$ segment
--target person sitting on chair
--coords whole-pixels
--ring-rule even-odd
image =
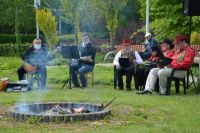
[[[145,87],[146,80],[151,69],[156,68],[157,68],[159,63],[163,62],[167,64],[167,61],[165,58],[170,58],[174,55],[174,51],[172,50],[174,45],[173,45],[171,40],[169,39],[164,39],[160,44],[160,49],[156,47],[152,48],[152,54],[150,58],[149,59],[150,63],[145,63],[140,66],[136,71],[136,75],[135,78],[136,80],[135,87],[138,91],[139,87],[139,86],[143,88]],[[170,63],[170,62],[168,63],[169,65]],[[164,66],[159,66],[162,67]],[[137,78],[138,77],[140,78]]]
[[[126,76],[126,86],[127,90],[131,90],[131,82],[135,66],[144,62],[140,56],[137,51],[134,51],[130,49],[131,41],[128,39],[124,39],[123,42],[124,49],[123,49],[117,53],[113,62],[113,63],[116,67],[116,69],[118,80],[118,86],[120,90],[122,90],[124,86],[122,76],[123,75],[125,74]]]
[[[93,70],[95,63],[96,50],[94,46],[91,43],[90,39],[89,34],[85,33],[82,37],[82,44],[78,46],[79,50],[79,54],[80,58],[78,62],[79,63],[71,63],[70,66],[70,72],[72,79],[72,81],[74,85],[74,87],[80,87],[80,85],[78,81],[76,73],[78,72],[82,86],[82,88],[85,88],[86,86],[86,79],[85,74],[89,72],[93,71]]]
[[[187,71],[192,63],[194,58],[195,54],[194,50],[188,45],[189,41],[189,38],[181,34],[176,37],[176,41],[174,43],[178,48],[179,50],[172,56],[172,60],[171,64],[166,67],[162,68],[155,68],[151,70],[147,78],[146,84],[145,86],[145,90],[140,92],[137,92],[137,94],[152,94],[153,89],[154,89],[157,78],[159,78],[159,83],[160,95],[164,95],[166,94],[167,86],[167,78],[170,77],[173,69],[180,69],[183,71],[175,71],[174,76],[174,77],[179,78],[183,78],[187,75]]]
[[[157,42],[153,37],[154,36],[150,33],[146,33],[144,37],[147,39],[147,44],[145,44],[145,48],[144,51],[139,53],[142,58],[142,59],[146,60],[149,59],[152,53],[152,48],[158,47]]]
[[[25,80],[25,74],[28,73],[35,73],[41,75],[41,86],[40,86],[42,89],[46,87],[46,65],[47,61],[53,59],[54,57],[54,53],[52,54],[48,54],[48,52],[47,47],[43,44],[41,44],[41,40],[39,39],[35,39],[33,40],[33,44],[30,48],[29,47],[23,55],[22,58],[23,62],[24,61],[23,65],[19,67],[17,71],[19,80]]]

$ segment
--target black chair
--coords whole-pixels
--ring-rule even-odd
[[[180,82],[182,82],[183,89],[184,91],[185,96],[186,94],[186,89],[190,89],[189,88],[193,83],[195,90],[196,94],[197,92],[197,91],[195,83],[193,74],[191,68],[187,71],[187,76],[183,78],[178,78],[174,77],[174,73],[177,71],[184,71],[180,69],[174,69],[172,70],[171,77],[168,77],[167,80],[167,88],[166,95],[170,95],[171,83],[173,80],[175,83],[176,94],[178,94],[180,90]],[[191,75],[192,81],[192,83],[189,83],[189,75]]]
[[[114,65],[114,90],[118,89],[117,88],[118,81],[118,77],[116,67],[116,65]],[[133,74],[134,80],[135,78],[135,73],[134,75],[135,71]],[[124,73],[123,77],[125,75]]]

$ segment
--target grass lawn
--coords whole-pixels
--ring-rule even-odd
[[[158,96],[156,93],[152,95],[144,96],[137,95],[134,90],[130,92],[125,91],[115,91],[113,88],[113,68],[104,66],[96,66],[94,71],[95,81],[95,87],[90,86],[84,90],[79,89],[65,90],[67,89],[59,90],[65,80],[68,76],[68,67],[64,65],[62,66],[54,66],[48,67],[48,91],[42,92],[35,91],[22,93],[8,93],[0,92],[0,133],[21,133],[34,132],[41,133],[45,132],[56,133],[74,132],[89,133],[103,133],[101,132],[110,133],[124,133],[128,132],[133,133],[184,133],[200,133],[200,96],[195,94],[194,89],[189,89],[186,96],[184,96],[182,90],[180,95],[175,95],[173,90],[171,96]],[[112,110],[112,115],[107,117],[103,120],[100,121],[67,123],[40,123],[30,124],[27,122],[17,122],[7,117],[5,114],[9,107],[17,104],[24,103],[41,102],[39,101],[48,102],[62,101],[67,102],[81,102],[102,103],[106,103],[114,97],[116,97],[116,99],[110,107]],[[0,77],[7,77],[12,81],[16,81],[17,79],[16,69],[21,63],[20,59],[16,57],[0,57]],[[197,74],[196,68],[194,68]]]

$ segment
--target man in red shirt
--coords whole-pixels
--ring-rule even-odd
[[[164,68],[155,68],[151,70],[148,76],[145,87],[144,91],[140,92],[137,92],[137,94],[152,94],[153,89],[154,89],[157,78],[159,78],[159,86],[161,96],[166,94],[167,82],[167,78],[170,77],[173,69],[182,69],[182,71],[177,71],[174,73],[174,77],[181,78],[185,77],[187,73],[187,71],[192,63],[195,55],[195,51],[188,45],[189,41],[188,37],[187,37],[183,35],[179,35],[176,37],[176,41],[173,43],[178,47],[178,51],[171,57],[172,61],[170,65]]]

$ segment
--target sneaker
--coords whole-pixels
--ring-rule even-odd
[[[140,91],[136,92],[137,94],[144,95],[152,94],[152,92],[147,90],[143,90],[145,91]]]

